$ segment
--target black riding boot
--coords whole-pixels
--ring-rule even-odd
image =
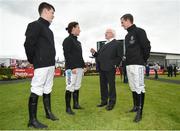
[[[83,109],[79,104],[79,90],[75,90],[73,93],[73,109]]]
[[[142,92],[141,94],[137,94],[137,107],[138,105],[137,109],[137,113],[135,117],[134,122],[138,122],[142,119],[142,115],[143,103],[144,99],[143,101],[144,97],[144,95]]]
[[[39,96],[33,93],[32,92],[29,98],[29,105],[28,103],[29,111],[29,120],[28,127],[32,127],[40,129],[43,128],[47,128],[48,126],[41,123],[37,120],[37,108],[38,98]]]
[[[71,115],[72,115],[76,114],[72,111],[70,103],[71,101],[71,92],[67,90],[66,90],[65,94],[66,108],[66,112]]]
[[[133,108],[128,112],[136,112],[137,110],[137,96],[136,92],[132,92],[133,100]]]
[[[55,116],[54,115],[51,111],[51,97],[50,93],[48,94],[43,94],[43,99],[44,107],[46,114],[46,118],[53,120],[53,121],[58,120],[60,120]]]

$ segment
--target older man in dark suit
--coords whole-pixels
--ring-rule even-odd
[[[108,110],[112,110],[113,109],[116,102],[116,93],[115,82],[115,78],[116,66],[119,65],[120,62],[123,54],[123,49],[120,43],[115,38],[115,31],[111,29],[107,29],[105,33],[105,37],[107,41],[106,40],[105,45],[102,46],[98,52],[96,52],[92,47],[90,51],[95,58],[96,56],[96,60],[99,68],[100,78],[100,83],[101,99],[101,103],[96,107],[101,107],[106,106],[107,111]],[[109,84],[109,89],[108,87]]]

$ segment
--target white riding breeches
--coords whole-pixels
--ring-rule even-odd
[[[128,79],[129,84],[131,91],[136,92],[139,94],[141,94],[141,92],[145,93],[145,89],[144,78],[144,73],[145,67],[142,65],[130,65],[126,66],[126,67]]]
[[[43,94],[43,93],[45,94],[49,94],[52,90],[53,84],[53,80],[54,76],[55,68],[54,66],[50,66],[48,67],[38,68],[34,70],[34,75],[31,82],[31,92],[36,94],[40,96],[44,95]]]
[[[79,90],[81,86],[81,83],[83,75],[84,75],[83,70],[82,68],[76,68],[76,74],[73,74],[71,69],[67,69],[65,72],[66,76],[66,90],[71,91],[69,92],[74,92],[74,90]]]

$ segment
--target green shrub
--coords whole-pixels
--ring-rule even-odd
[[[12,75],[10,77],[6,75],[1,75],[1,79],[4,80],[16,80],[18,78],[16,76]]]
[[[9,68],[0,68],[0,75],[3,75],[1,76],[2,78],[3,79],[11,79],[11,77],[13,74],[13,69]]]

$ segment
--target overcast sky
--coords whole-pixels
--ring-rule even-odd
[[[78,21],[81,29],[81,33],[78,39],[81,41],[83,50],[83,56],[86,61],[92,61],[89,57],[91,55],[89,51],[91,47],[96,48],[96,42],[99,41],[104,40],[104,33],[107,28],[113,28],[116,32],[116,39],[123,39],[127,32],[121,27],[120,22],[120,17],[126,13],[131,13],[134,17],[134,23],[139,27],[145,29],[148,37],[151,42],[152,50],[150,51],[157,52],[180,53],[180,0],[45,0],[55,7],[55,17],[53,22],[50,27],[54,33],[56,50],[56,59],[58,56],[60,60],[64,60],[62,46],[63,39],[69,35],[65,30],[69,22],[74,21]],[[38,11],[38,7],[42,0],[0,0],[0,58],[4,57],[26,59],[25,51],[23,46],[25,38],[24,34],[28,23],[29,23],[39,18]]]

